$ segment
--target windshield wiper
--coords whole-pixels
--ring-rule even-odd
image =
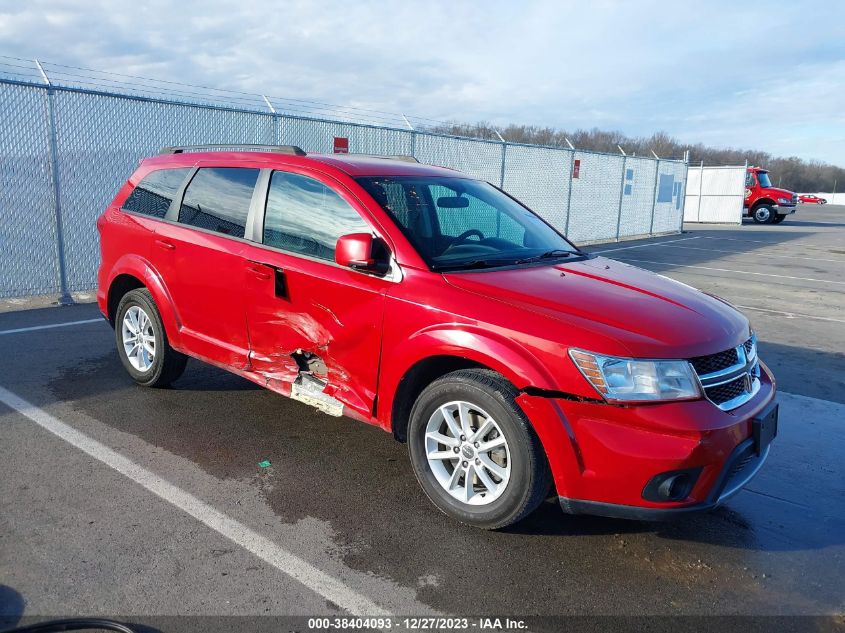
[[[545,259],[551,259],[555,258],[569,257],[581,253],[576,253],[572,251],[560,249],[553,249],[543,253],[533,256],[517,260],[513,263],[519,264],[539,261]]]
[[[511,259],[503,260],[476,259],[464,262],[447,263],[439,264],[435,264],[431,266],[431,270],[444,272],[452,270],[459,270],[476,269],[511,265],[517,262]]]

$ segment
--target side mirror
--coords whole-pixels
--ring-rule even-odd
[[[368,233],[355,233],[341,236],[336,242],[335,251],[335,262],[341,266],[360,271],[383,275],[389,271],[389,259],[387,249],[381,240]]]

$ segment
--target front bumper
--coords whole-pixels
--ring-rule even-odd
[[[710,509],[726,501],[756,475],[768,456],[768,447],[759,454],[748,455],[747,448],[753,441],[753,421],[771,407],[775,399],[775,385],[769,370],[761,363],[760,389],[752,399],[730,411],[723,411],[707,400],[635,406],[616,406],[602,403],[522,394],[518,399],[544,446],[562,508],[567,512],[650,520],[658,520]],[[685,498],[675,501],[656,501],[644,497],[644,490],[657,474],[694,468],[699,474]]]
[[[790,205],[776,204],[771,206],[778,215],[785,215],[794,214],[796,211],[797,205],[794,204]]]
[[[685,506],[664,508],[644,507],[585,500],[570,499],[566,497],[559,497],[559,502],[564,512],[571,514],[588,514],[615,518],[648,521],[659,521],[670,520],[683,516],[709,510],[719,506],[736,494],[759,472],[769,455],[770,445],[759,455],[755,454],[753,438],[749,438],[737,446],[724,466],[719,477],[708,498],[704,501]]]

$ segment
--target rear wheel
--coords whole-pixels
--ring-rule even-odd
[[[778,224],[782,222],[786,217],[786,215],[782,214],[777,214],[773,220],[772,223],[774,224]]]
[[[773,222],[776,214],[770,205],[766,204],[761,204],[754,208],[752,212],[752,217],[754,221],[760,224],[768,224]]]
[[[145,287],[129,291],[121,300],[116,311],[115,324],[116,343],[121,361],[130,376],[140,385],[151,387],[164,387],[176,380],[184,371],[188,358],[170,347],[160,316],[152,296]]]
[[[487,370],[461,370],[446,375],[435,381],[422,392],[412,408],[408,437],[410,458],[417,478],[428,497],[442,512],[459,521],[486,529],[496,529],[515,523],[530,514],[545,499],[550,486],[549,471],[541,444],[515,399],[518,393],[510,383],[497,373]]]

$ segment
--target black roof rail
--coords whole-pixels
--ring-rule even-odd
[[[251,144],[205,144],[203,145],[196,145],[164,147],[160,150],[160,155],[169,154],[175,154],[208,150],[219,150],[230,149],[234,151],[241,149],[246,149],[252,151],[261,151],[277,153],[300,156],[305,156],[306,152],[297,146],[291,145],[273,145]]]
[[[385,155],[367,154],[349,153],[347,154],[340,154],[336,156],[350,156],[381,159],[394,160],[405,162],[419,163],[419,161],[416,157],[409,155]]]

